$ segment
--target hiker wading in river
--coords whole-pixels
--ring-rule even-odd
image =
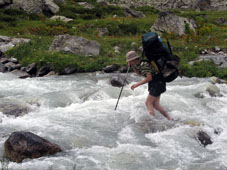
[[[126,59],[128,63],[128,66],[133,68],[133,69],[137,75],[145,77],[144,79],[131,86],[132,91],[133,90],[137,87],[146,83],[148,83],[148,88],[149,94],[147,97],[146,101],[146,105],[147,109],[151,115],[155,116],[155,111],[154,109],[158,110],[159,112],[169,120],[170,120],[170,118],[166,111],[164,109],[160,104],[160,100],[161,94],[165,92],[166,90],[166,82],[161,81],[161,75],[158,71],[156,66],[148,61],[144,60],[140,60],[139,57],[135,51],[129,51],[126,55]]]

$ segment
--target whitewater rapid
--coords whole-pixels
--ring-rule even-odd
[[[141,86],[132,91],[129,86],[141,79],[132,73],[129,76],[129,85],[125,86],[116,112],[114,109],[121,89],[110,85],[110,77],[115,74],[105,74],[98,72],[95,73],[77,74],[69,76],[57,76],[36,78],[20,79],[8,73],[4,74],[0,73],[0,102],[19,103],[29,108],[29,113],[19,117],[6,116],[0,111],[0,159],[3,155],[4,143],[11,133],[15,131],[29,131],[59,145],[63,150],[63,152],[50,156],[43,157],[36,159],[27,159],[20,163],[9,162],[7,166],[11,170],[227,170],[227,85],[223,84],[215,84],[220,90],[220,96],[212,97],[204,89],[209,82],[209,78],[179,78],[173,82],[167,84],[167,91],[161,96],[161,103],[175,121],[168,121],[156,111],[156,117],[152,117],[146,112],[145,101],[147,94],[147,85]],[[203,130],[212,138],[213,144],[203,147],[196,138],[196,135],[199,130]],[[194,96],[199,92],[203,93],[204,98],[198,98]],[[214,133],[214,129],[218,129],[222,132],[218,135]],[[153,126],[153,132],[149,127]]]

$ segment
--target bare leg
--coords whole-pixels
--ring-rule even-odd
[[[155,112],[153,104],[156,98],[157,97],[151,96],[150,94],[147,96],[146,103],[145,102],[147,109],[151,115],[155,116]]]
[[[153,104],[154,108],[157,110],[165,117],[169,120],[171,120],[171,119],[167,113],[164,109],[160,104],[160,96],[156,98]]]

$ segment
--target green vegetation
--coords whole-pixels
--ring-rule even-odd
[[[61,5],[60,10],[57,15],[61,15],[75,19],[71,22],[65,23],[59,20],[52,21],[44,15],[28,14],[22,11],[8,9],[6,10],[0,9],[0,35],[28,38],[32,40],[30,43],[21,45],[9,51],[6,55],[17,57],[23,66],[36,62],[40,66],[47,64],[51,65],[55,71],[60,72],[66,67],[75,66],[79,72],[88,72],[100,70],[106,65],[114,63],[122,65],[126,65],[125,58],[126,51],[138,48],[141,44],[141,35],[146,32],[150,31],[150,28],[155,21],[159,11],[151,7],[146,6],[135,9],[146,14],[146,18],[139,19],[128,17],[124,17],[124,12],[122,8],[115,6],[98,5],[95,0],[86,0],[93,5],[94,9],[86,9],[77,4],[77,0],[68,0],[65,5]],[[166,37],[168,37],[175,53],[180,56],[181,60],[180,67],[184,75],[191,77],[196,76],[200,77],[215,76],[222,78],[227,79],[227,73],[226,69],[219,69],[211,62],[201,62],[192,66],[187,63],[190,61],[195,60],[203,49],[212,48],[217,45],[222,48],[226,48],[227,40],[227,26],[218,24],[217,20],[223,16],[227,21],[227,11],[218,11],[200,12],[184,10],[185,11],[173,10],[173,12],[181,16],[195,19],[198,26],[195,34],[186,24],[186,30],[187,34],[183,36],[179,36],[172,33],[165,33],[162,35],[164,42]],[[101,52],[100,56],[94,57],[82,56],[58,52],[50,52],[49,47],[53,40],[55,35],[60,35],[67,34],[78,36],[82,36],[88,39],[95,40],[101,44]],[[109,31],[102,36],[99,36],[99,30],[105,28]],[[120,46],[120,53],[115,53],[113,47]],[[132,47],[134,41],[137,45]]]

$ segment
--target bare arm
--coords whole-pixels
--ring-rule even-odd
[[[152,80],[152,75],[151,74],[147,74],[145,78],[137,83],[132,85],[131,88],[133,90],[137,87],[146,83]]]

